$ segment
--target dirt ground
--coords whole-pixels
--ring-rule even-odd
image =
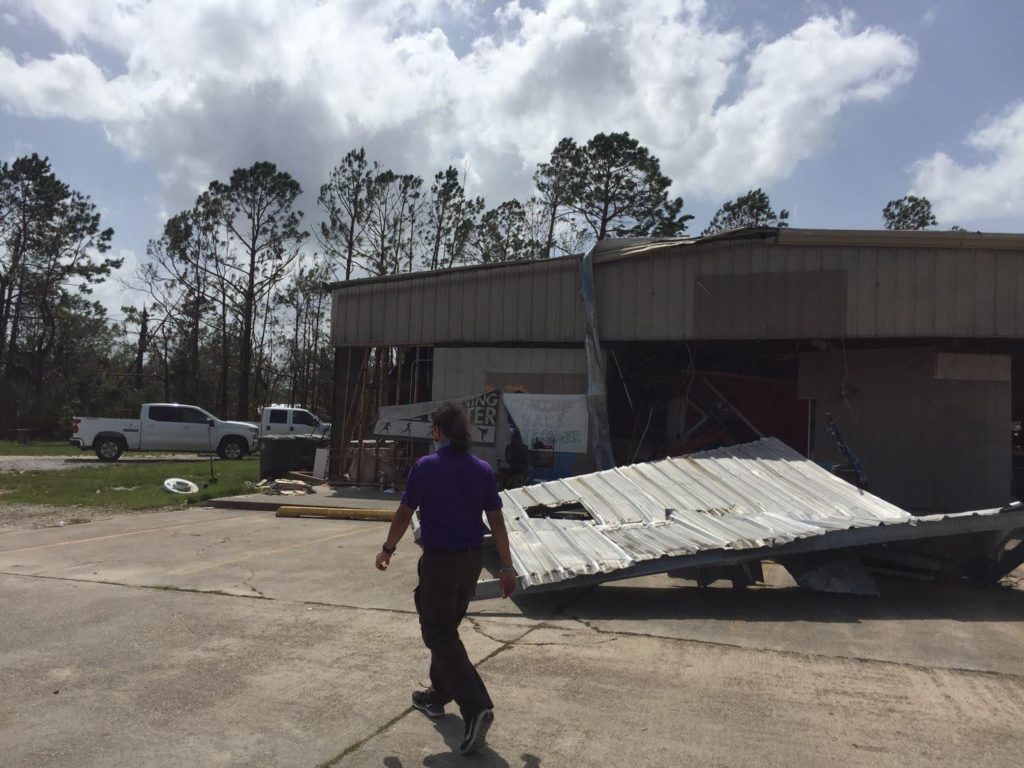
[[[0,534],[80,524],[109,519],[113,517],[134,516],[165,511],[164,509],[137,510],[128,511],[116,508],[74,507],[39,504],[27,505],[4,505],[0,502]]]
[[[89,507],[37,504],[6,505],[1,502],[4,490],[0,490],[0,534],[19,531],[79,524],[109,519],[116,516],[138,515],[164,511],[168,508],[127,511],[117,508]],[[0,456],[0,472],[55,471],[95,468],[104,465],[94,456],[85,452],[80,456]],[[121,457],[120,462],[135,463],[172,461],[185,463],[208,460],[191,454],[140,454]]]

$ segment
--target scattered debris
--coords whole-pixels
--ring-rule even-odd
[[[781,563],[801,587],[815,592],[869,596],[879,596],[880,592],[877,583],[872,575],[859,558],[850,556],[836,558],[830,553],[821,553],[816,556],[807,556],[783,559]]]
[[[305,495],[314,493],[314,486],[310,483],[302,480],[294,479],[277,479],[275,480],[263,480],[256,484],[256,488],[265,495],[273,495],[294,496]]]
[[[169,478],[163,482],[164,489],[171,493],[187,495],[199,492],[199,486],[187,479],[179,478]]]

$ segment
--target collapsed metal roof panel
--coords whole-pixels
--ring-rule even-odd
[[[906,523],[913,519],[908,513],[841,480],[776,439],[770,437],[757,442],[514,489],[502,493],[513,558],[524,588],[624,569],[646,560],[688,555],[713,550],[731,551],[771,547],[833,531]],[[578,504],[593,520],[565,520],[542,516],[544,507]]]

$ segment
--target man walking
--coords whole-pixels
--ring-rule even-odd
[[[482,543],[485,532],[481,512],[485,512],[501,564],[500,581],[503,598],[512,594],[516,587],[516,572],[512,564],[495,477],[489,464],[469,453],[469,424],[462,404],[447,401],[432,416],[434,440],[439,444],[436,452],[418,460],[409,474],[406,490],[376,562],[376,568],[385,571],[417,508],[420,513],[422,554],[418,566],[419,582],[414,594],[423,640],[431,653],[429,689],[412,693],[412,706],[433,718],[443,717],[446,703],[455,700],[465,723],[465,735],[459,751],[466,754],[481,748],[494,718],[493,704],[482,680],[470,660],[458,632],[482,568]]]

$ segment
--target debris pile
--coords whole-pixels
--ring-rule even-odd
[[[265,479],[256,484],[258,491],[266,495],[297,496],[312,494],[315,492],[313,484],[302,480],[294,479],[285,479],[267,480]]]
[[[804,587],[832,592],[873,593],[877,590],[863,564],[892,568],[899,560],[920,565],[926,560],[943,573],[957,572],[992,583],[1024,562],[1024,544],[1017,544],[1013,531],[1024,527],[1024,506],[917,517],[831,474],[773,437],[750,443],[513,489],[501,493],[512,558],[526,593],[662,573],[696,579],[702,584],[726,577],[739,587],[758,581],[761,560],[770,559],[785,566]],[[958,549],[972,556],[962,564],[923,555],[919,548],[927,541],[957,536]],[[497,581],[478,584],[478,599],[496,595]]]

